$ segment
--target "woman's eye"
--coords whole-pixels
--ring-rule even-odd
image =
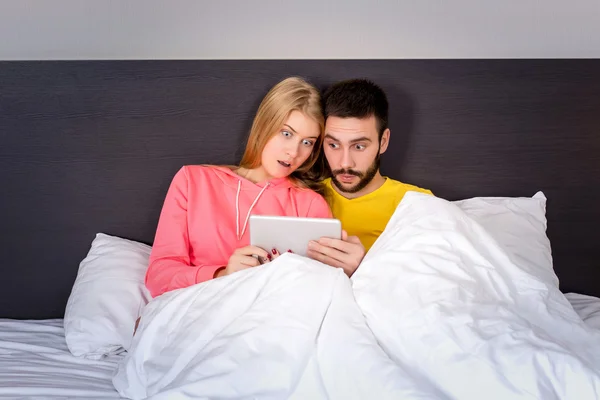
[[[303,143],[305,146],[311,146],[315,143],[313,141],[309,140],[304,140]]]
[[[287,136],[285,137],[289,137],[293,135],[288,131],[282,131],[282,135]]]

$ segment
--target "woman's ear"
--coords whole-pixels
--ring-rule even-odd
[[[390,129],[386,128],[382,135],[380,142],[380,149],[379,153],[382,154],[387,150],[389,144],[390,136]]]

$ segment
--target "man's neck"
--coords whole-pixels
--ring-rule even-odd
[[[351,193],[343,192],[334,184],[331,185],[337,193],[344,197],[348,199],[355,199],[364,196],[373,192],[380,188],[384,184],[386,180],[380,173],[378,170],[376,174],[373,178],[364,188],[359,191],[355,193]]]

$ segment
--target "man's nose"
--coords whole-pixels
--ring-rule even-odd
[[[341,167],[344,169],[349,169],[354,167],[355,165],[350,153],[348,150],[344,150],[341,162]]]

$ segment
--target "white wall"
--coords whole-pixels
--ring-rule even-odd
[[[0,0],[0,60],[49,59],[216,59],[389,58],[600,58],[600,0],[385,0],[381,1],[273,0],[206,1],[193,0]]]

